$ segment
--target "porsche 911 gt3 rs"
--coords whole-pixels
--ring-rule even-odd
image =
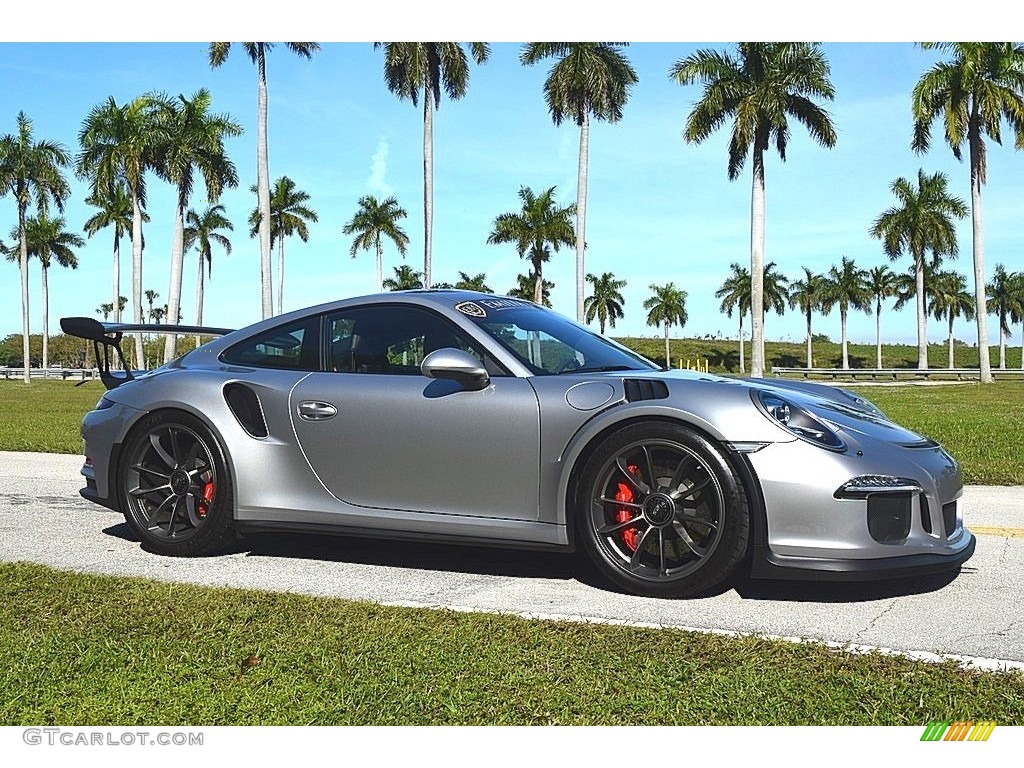
[[[637,594],[678,597],[704,593],[738,574],[769,578],[834,579],[894,578],[956,569],[973,554],[975,539],[963,525],[961,471],[941,445],[894,424],[866,399],[845,390],[807,382],[744,379],[663,369],[605,337],[527,301],[463,291],[423,290],[349,299],[281,315],[238,330],[100,323],[90,318],[62,319],[64,331],[94,341],[108,390],[83,422],[85,498],[123,513],[145,548],[166,555],[200,555],[221,549],[239,534],[284,531],[420,539],[585,552],[610,581]],[[153,372],[136,374],[113,370],[122,335],[142,329],[223,335]]]

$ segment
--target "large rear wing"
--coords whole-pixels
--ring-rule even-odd
[[[70,335],[92,341],[101,380],[108,391],[136,378],[134,374],[129,370],[120,346],[124,334],[130,332],[140,332],[185,335],[193,334],[221,336],[233,332],[233,329],[183,325],[151,324],[104,323],[90,317],[61,318],[60,325],[63,332]],[[115,373],[111,369],[115,352],[123,371]]]

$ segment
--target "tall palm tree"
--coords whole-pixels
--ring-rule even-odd
[[[953,332],[954,320],[961,316],[973,321],[975,313],[974,297],[968,292],[966,278],[961,274],[950,271],[935,273],[929,305],[929,310],[937,320],[947,319],[948,323],[948,369],[954,369],[954,339]]]
[[[81,150],[77,157],[76,172],[79,177],[89,181],[93,195],[108,196],[120,180],[125,184],[132,202],[132,298],[136,323],[142,323],[142,268],[144,241],[142,227],[146,202],[146,172],[153,169],[160,132],[157,119],[158,104],[151,95],[145,95],[119,106],[112,97],[90,110],[79,132],[78,139]],[[135,354],[138,361],[144,360],[141,332],[135,335]]]
[[[611,272],[605,272],[599,278],[592,274],[586,274],[586,280],[593,285],[593,293],[585,299],[585,322],[590,323],[597,317],[600,328],[600,333],[604,335],[606,323],[614,329],[616,319],[620,319],[624,316],[622,306],[626,302],[619,291],[627,285],[627,280],[617,280]]]
[[[882,368],[881,319],[882,303],[885,299],[896,295],[898,284],[898,278],[885,264],[871,268],[867,273],[867,283],[869,292],[875,303],[876,325],[876,368]]]
[[[176,188],[168,300],[168,317],[174,318],[179,315],[184,257],[184,239],[185,217],[197,175],[202,175],[208,201],[216,203],[224,189],[237,186],[238,178],[234,163],[228,158],[224,145],[225,138],[241,135],[243,129],[226,114],[211,113],[212,97],[207,89],[199,89],[190,99],[180,94],[175,101],[163,98],[158,101],[162,135],[158,149],[157,168],[160,175]],[[166,334],[163,362],[171,361],[176,355],[177,339],[175,334]]]
[[[547,58],[558,59],[550,70],[544,85],[544,95],[555,125],[559,125],[568,117],[580,128],[575,245],[576,249],[576,303],[577,321],[584,322],[585,229],[588,192],[588,168],[590,117],[613,123],[619,121],[631,88],[638,80],[635,70],[621,51],[628,43],[584,42],[535,42],[524,45],[520,58],[523,65],[533,65]]]
[[[271,208],[270,242],[278,246],[278,281],[277,314],[283,313],[283,296],[285,265],[285,241],[288,236],[297,235],[303,242],[307,242],[309,236],[308,223],[318,222],[318,214],[305,204],[311,199],[309,194],[297,188],[295,182],[285,175],[275,181],[270,200]],[[254,236],[258,235],[261,219],[258,207],[250,215],[249,222],[251,227],[250,234]],[[251,191],[258,193],[257,187],[252,187]]]
[[[671,325],[679,324],[682,328],[688,320],[686,308],[687,291],[675,287],[674,283],[670,282],[665,285],[651,284],[649,287],[655,294],[645,301],[643,307],[648,310],[647,325],[652,326],[663,324],[664,330],[666,361],[666,369],[670,368],[669,330]]]
[[[120,295],[120,240],[132,230],[133,207],[131,198],[123,181],[117,181],[112,188],[96,189],[86,200],[87,205],[100,209],[84,223],[83,228],[89,239],[107,227],[113,227],[114,231],[112,280],[113,284],[112,303],[115,313],[114,322],[121,322],[120,309],[113,304]],[[149,216],[143,211],[142,222],[149,222]]]
[[[407,214],[406,210],[398,205],[397,199],[393,196],[379,202],[374,195],[366,195],[358,201],[359,208],[351,220],[342,229],[345,235],[356,235],[350,250],[352,258],[356,257],[357,251],[374,249],[376,253],[376,288],[378,293],[383,291],[382,244],[382,237],[387,237],[392,241],[402,256],[406,255],[409,239],[406,233],[398,224],[399,220],[406,218]]]
[[[902,176],[891,183],[890,188],[899,203],[881,214],[875,221],[870,231],[871,235],[882,240],[885,254],[894,261],[907,251],[912,259],[916,283],[915,293],[917,306],[918,344],[918,369],[928,368],[925,298],[925,255],[930,250],[934,260],[946,255],[954,256],[959,252],[953,218],[963,218],[966,214],[966,206],[963,200],[947,192],[947,179],[943,173],[928,175],[921,169],[918,173],[916,186]]]
[[[683,139],[692,143],[701,143],[732,118],[728,170],[730,180],[737,179],[748,154],[752,154],[751,243],[752,377],[763,377],[765,363],[763,329],[764,276],[765,177],[764,154],[774,145],[784,161],[790,135],[788,117],[802,123],[816,142],[829,149],[836,144],[836,134],[830,115],[812,99],[832,100],[834,96],[828,63],[819,45],[810,43],[739,43],[738,58],[717,51],[700,50],[675,64],[669,74],[681,85],[704,83],[704,93],[687,118]]]
[[[744,333],[743,329],[744,317],[750,312],[750,301],[751,281],[749,271],[734,261],[730,266],[732,271],[714,295],[722,300],[720,306],[720,311],[725,312],[731,318],[734,310],[737,310],[739,325],[738,331],[739,339],[739,366],[741,374],[745,372],[744,346]]]
[[[152,289],[145,289],[144,294],[148,303],[148,313],[151,317],[153,310],[154,304],[156,300],[160,294],[156,291]]]
[[[17,114],[17,133],[0,136],[0,197],[10,194],[14,197],[18,213],[17,233],[20,271],[21,277],[24,381],[31,384],[29,339],[30,334],[28,276],[28,246],[26,229],[28,205],[34,200],[40,217],[46,213],[50,200],[62,213],[64,202],[70,193],[70,188],[61,170],[69,164],[69,156],[63,144],[44,140],[34,141],[32,122],[22,111]]]
[[[104,322],[108,321],[111,313],[114,311],[114,305],[111,301],[107,303],[101,303],[96,312],[103,315]]]
[[[813,367],[813,350],[812,313],[821,308],[824,289],[824,277],[813,272],[808,267],[803,267],[804,277],[791,283],[788,301],[790,308],[799,309],[804,315],[806,323],[806,332],[807,358],[806,367],[809,369]]]
[[[931,127],[936,118],[942,118],[947,142],[958,160],[962,160],[961,149],[966,140],[969,152],[975,293],[976,307],[986,307],[984,256],[984,237],[981,195],[987,172],[985,136],[1001,144],[1001,125],[1004,117],[1014,131],[1017,148],[1024,147],[1024,44],[1004,42],[922,43],[925,49],[936,49],[951,54],[951,60],[938,63],[922,76],[913,90],[914,135],[911,146],[920,153],[929,149]],[[977,319],[980,378],[982,382],[992,382],[986,313],[978,311]]]
[[[394,273],[394,277],[383,280],[383,287],[390,291],[412,290],[424,288],[423,277],[423,273],[415,270],[407,264],[403,264],[393,268]]]
[[[78,261],[73,249],[83,247],[85,242],[80,236],[65,229],[66,222],[63,217],[51,218],[43,211],[36,216],[26,219],[24,232],[28,258],[35,258],[39,260],[41,268],[42,340],[42,366],[45,372],[49,366],[48,348],[49,334],[48,270],[54,262],[59,266],[77,269]],[[20,247],[1,247],[8,260],[17,261],[20,257]],[[20,239],[19,228],[14,228],[9,235],[14,240]]]
[[[997,264],[991,281],[986,287],[988,295],[987,304],[987,314],[994,314],[998,316],[1000,337],[999,350],[999,370],[1006,370],[1006,339],[1011,333],[1010,324],[1020,322],[1024,317],[1024,275],[1016,272],[1007,272],[1002,264]]]
[[[847,330],[848,313],[851,308],[869,313],[871,308],[871,296],[867,281],[867,272],[856,267],[854,261],[844,256],[839,267],[832,266],[823,281],[823,289],[821,295],[821,306],[824,312],[828,312],[837,305],[840,311],[841,327],[842,367],[845,371],[849,368]]]
[[[558,206],[554,198],[556,187],[552,186],[539,195],[535,194],[530,187],[522,186],[518,194],[523,206],[520,211],[501,214],[495,218],[493,228],[487,240],[488,244],[515,243],[520,257],[530,259],[535,282],[533,301],[539,305],[543,301],[543,263],[550,259],[551,251],[558,252],[562,246],[570,246],[574,244],[573,217],[576,212],[576,205]]]
[[[424,283],[432,286],[433,162],[433,111],[440,108],[442,88],[451,100],[461,99],[469,87],[469,61],[464,45],[456,42],[385,42],[373,44],[375,49],[384,48],[384,75],[387,88],[401,100],[409,99],[416,107],[421,96],[423,100],[424,210]],[[476,64],[483,64],[490,55],[489,44],[481,42],[470,42],[468,46],[470,55]]]
[[[216,244],[223,248],[225,255],[231,255],[232,248],[230,240],[221,230],[233,231],[233,223],[226,217],[224,205],[218,204],[208,207],[200,214],[193,210],[189,210],[186,216],[186,226],[183,233],[184,247],[186,251],[194,247],[198,250],[198,268],[196,290],[196,325],[201,326],[203,322],[203,313],[205,294],[205,276],[212,276],[212,265],[213,245]],[[200,344],[200,337],[196,336],[196,346]]]
[[[521,274],[517,275],[517,286],[507,291],[508,296],[538,303],[544,307],[551,308],[550,293],[556,285],[553,282],[545,279],[542,282],[542,293],[540,302],[536,302],[536,292],[537,278],[532,270],[525,275]]]
[[[242,46],[257,70],[258,82],[257,165],[257,180],[256,191],[258,200],[257,209],[260,215],[257,230],[259,236],[261,260],[261,302],[263,320],[273,315],[273,306],[271,272],[271,202],[267,131],[267,100],[266,56],[275,44],[270,42],[242,42]],[[228,57],[232,42],[212,42],[208,50],[209,64],[214,68],[221,66]],[[294,53],[308,59],[320,48],[317,42],[285,42],[285,46]]]
[[[468,290],[486,293],[495,293],[486,283],[486,274],[482,272],[474,275],[470,275],[464,271],[459,271],[460,279],[456,283],[454,287],[460,290]]]

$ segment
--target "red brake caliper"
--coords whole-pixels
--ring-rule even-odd
[[[212,503],[215,489],[213,482],[207,482],[203,489],[203,498],[197,506],[197,516],[204,519],[208,513],[208,505]]]
[[[638,536],[639,532],[636,527],[630,527],[622,530],[622,537],[626,546],[632,551],[636,551],[638,544]],[[634,501],[634,495],[631,489],[626,483],[620,482],[618,485],[618,491],[615,495],[615,501],[630,503]],[[616,513],[616,523],[624,523],[630,521],[633,517],[629,509],[625,507],[620,507]],[[634,465],[628,465],[627,469],[631,475],[636,475],[638,471],[638,467]]]

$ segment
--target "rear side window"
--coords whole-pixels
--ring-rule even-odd
[[[274,328],[247,339],[231,347],[220,356],[224,362],[240,365],[268,368],[315,371],[319,369],[319,361],[318,318],[307,318],[299,322]]]

